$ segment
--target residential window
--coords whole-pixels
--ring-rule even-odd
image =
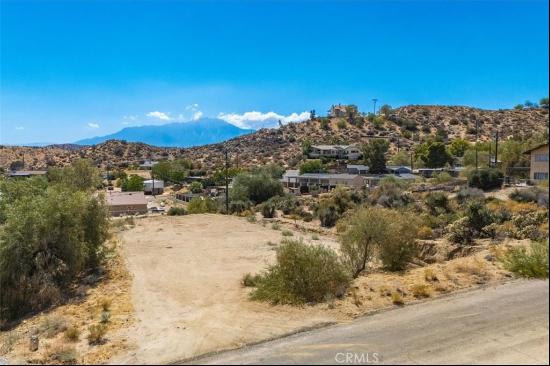
[[[548,180],[549,178],[549,173],[543,172],[535,172],[534,175],[534,179],[537,180]]]
[[[538,162],[548,162],[549,160],[549,154],[535,154],[535,161]]]

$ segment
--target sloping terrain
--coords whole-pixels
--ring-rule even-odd
[[[346,123],[342,126],[340,118],[333,118],[325,128],[318,119],[300,123],[291,123],[277,129],[264,129],[220,143],[190,148],[160,148],[144,144],[113,140],[94,146],[85,146],[78,150],[66,149],[61,145],[40,148],[0,146],[0,167],[8,168],[12,161],[24,160],[26,168],[39,169],[49,166],[64,165],[77,158],[89,158],[101,165],[123,166],[151,158],[156,159],[183,157],[189,158],[194,162],[200,164],[202,169],[211,170],[222,165],[224,147],[229,149],[233,164],[246,167],[271,162],[276,162],[288,166],[294,166],[301,156],[302,142],[307,139],[313,143],[364,143],[373,138],[380,137],[388,138],[394,151],[398,145],[402,149],[407,149],[415,143],[437,133],[448,136],[449,139],[460,137],[473,141],[475,137],[476,120],[479,125],[479,140],[488,140],[494,138],[494,134],[498,130],[502,139],[513,137],[527,137],[534,134],[548,133],[548,109],[514,110],[483,110],[469,107],[451,106],[407,106],[396,109],[386,117],[383,124],[376,126],[368,121],[360,127]]]

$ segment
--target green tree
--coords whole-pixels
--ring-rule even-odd
[[[524,106],[523,104],[518,104],[514,106],[514,109],[519,110],[523,110]]]
[[[466,150],[470,148],[470,143],[467,141],[463,139],[457,139],[453,140],[450,146],[449,150],[452,155],[456,157],[463,157]]]
[[[380,114],[386,117],[387,117],[393,113],[393,110],[391,106],[387,104],[380,106]]]
[[[382,139],[373,139],[363,147],[363,155],[365,163],[369,168],[369,172],[375,174],[381,174],[386,172],[386,154],[389,148],[389,141]]]
[[[127,192],[136,192],[143,191],[144,187],[144,180],[143,178],[139,176],[134,174],[135,175],[131,175],[127,178],[122,180],[121,185],[121,190]]]
[[[452,162],[452,158],[446,148],[445,144],[437,141],[427,143],[426,148],[420,157],[425,164],[429,168],[439,168],[444,166],[447,164]]]
[[[307,156],[310,152],[311,150],[312,144],[310,139],[306,138],[302,143],[302,151],[303,155]]]
[[[193,193],[201,193],[203,190],[203,186],[201,182],[195,181],[189,185],[189,190]]]
[[[299,168],[300,174],[311,173],[320,173],[325,172],[325,168],[321,161],[322,160],[314,159],[310,159],[301,164]]]
[[[540,107],[543,108],[548,109],[550,104],[550,101],[548,97],[543,97],[545,98],[541,98],[539,102]]]
[[[275,196],[283,194],[283,187],[281,182],[264,173],[260,174],[242,173],[234,177],[231,193],[231,200],[245,201],[250,201],[256,204],[262,203]]]

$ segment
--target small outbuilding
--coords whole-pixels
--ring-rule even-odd
[[[106,203],[110,213],[113,216],[145,214],[147,213],[147,206],[148,202],[143,192],[116,192],[108,191],[106,194]]]
[[[164,181],[162,180],[156,180],[150,179],[152,180],[145,180],[144,183],[144,193],[150,195],[155,195],[162,194],[164,191]]]

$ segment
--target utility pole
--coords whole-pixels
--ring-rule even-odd
[[[400,137],[397,137],[397,153],[401,152],[400,151]]]
[[[495,166],[498,167],[498,151],[499,137],[499,133],[498,129],[496,133],[495,144]]]
[[[475,158],[476,172],[478,169],[478,147],[479,129],[479,123],[477,119],[476,120],[476,134],[475,151]]]
[[[372,98],[373,104],[373,112],[375,116],[376,114],[376,104],[378,100],[379,99],[374,98],[373,100]]]
[[[414,169],[414,152],[411,152],[410,158],[411,168],[411,173]]]
[[[228,156],[228,152],[227,147],[224,152],[225,154],[225,198],[226,214],[229,214],[229,187],[228,189],[229,184],[228,173],[229,161]]]

